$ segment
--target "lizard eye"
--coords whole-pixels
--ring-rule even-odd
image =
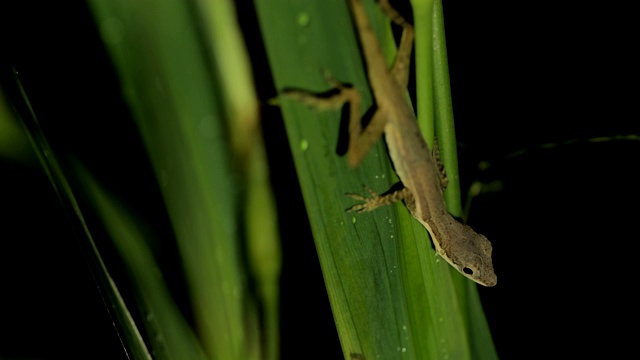
[[[468,275],[473,275],[474,273],[473,269],[468,267],[464,267],[463,270],[464,273]]]

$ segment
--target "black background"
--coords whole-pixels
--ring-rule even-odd
[[[640,133],[637,100],[637,25],[631,7],[599,3],[575,5],[521,2],[445,2],[445,18],[463,190],[474,180],[500,184],[501,190],[475,198],[468,223],[490,238],[494,246],[494,264],[499,280],[497,287],[479,289],[499,357],[507,359],[592,355],[600,352],[611,359],[634,350],[632,329],[637,319],[635,284],[638,212],[640,176],[637,172],[640,142],[629,140],[589,143],[588,138]],[[148,166],[110,63],[84,2],[14,2],[0,4],[1,36],[0,58],[5,88],[10,65],[16,66],[43,127],[62,151],[95,148],[80,157],[93,170],[109,173],[117,166],[133,172],[128,178],[111,179],[110,185],[131,198],[158,223],[166,220],[161,208]],[[72,230],[47,179],[34,159],[30,166],[0,159],[0,358],[70,358],[119,359],[125,357]],[[265,133],[281,215],[284,257],[281,317],[283,358],[338,358],[342,356],[283,128],[277,108],[263,109]],[[258,89],[263,99],[274,95],[250,0],[238,1],[238,12],[254,64]],[[539,145],[560,143],[582,138],[576,143],[543,149]],[[508,153],[529,148],[522,156],[507,158]],[[481,160],[492,164],[487,171],[478,170]],[[180,278],[168,280],[179,290]]]

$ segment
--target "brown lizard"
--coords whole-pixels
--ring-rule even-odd
[[[370,190],[372,196],[368,198],[357,195],[349,195],[364,202],[347,209],[358,212],[368,211],[403,199],[410,212],[428,231],[439,255],[466,277],[485,286],[494,286],[497,281],[491,260],[492,247],[487,238],[454,219],[447,211],[442,192],[441,171],[422,136],[414,113],[404,96],[408,81],[410,59],[413,45],[414,29],[388,4],[388,0],[380,0],[379,5],[392,21],[404,28],[395,61],[390,70],[387,65],[378,41],[369,21],[361,0],[348,0],[367,65],[368,77],[375,99],[377,108],[368,125],[363,129],[360,121],[361,101],[359,92],[332,79],[327,79],[338,91],[335,95],[323,98],[305,91],[289,90],[282,94],[319,108],[339,108],[350,101],[350,112],[348,162],[353,167],[357,166],[379,138],[384,134],[390,157],[403,188],[382,196]]]

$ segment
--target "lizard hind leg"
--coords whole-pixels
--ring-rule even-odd
[[[386,113],[380,109],[376,109],[368,125],[363,129],[361,117],[361,104],[362,102],[360,93],[356,88],[348,86],[335,79],[326,71],[323,72],[326,81],[334,88],[330,91],[322,93],[316,93],[304,90],[296,89],[286,89],[281,92],[282,97],[296,100],[302,103],[320,110],[336,110],[341,108],[347,103],[349,103],[349,131],[348,162],[351,167],[357,166],[364,158],[376,141],[382,136],[384,129]]]
[[[285,89],[280,93],[280,97],[296,100],[308,106],[321,110],[334,110],[339,109],[347,102],[352,102],[360,103],[359,94],[354,93],[355,90],[337,82],[331,82],[332,85],[337,84],[341,85],[325,92],[319,93],[309,91],[300,89],[295,89],[291,88]]]
[[[402,26],[403,30],[399,46],[398,47],[397,54],[391,69],[391,73],[401,87],[405,89],[408,85],[410,69],[411,55],[413,47],[414,33],[414,27],[410,24],[390,5],[388,0],[380,0],[379,5],[388,18],[397,25]]]
[[[328,71],[322,71],[326,81],[336,89],[340,91],[344,99],[343,103],[350,102],[349,123],[349,129],[348,162],[351,167],[355,167],[362,161],[373,145],[383,134],[386,121],[385,116],[385,112],[380,109],[375,110],[367,126],[363,130],[361,111],[361,96],[359,91],[355,88],[346,86],[332,77]]]

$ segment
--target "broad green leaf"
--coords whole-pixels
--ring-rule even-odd
[[[291,147],[345,358],[362,355],[367,359],[447,359],[464,359],[478,356],[471,347],[468,308],[478,314],[477,297],[465,295],[476,290],[469,283],[435,255],[424,228],[399,204],[368,213],[355,215],[343,211],[354,202],[345,196],[344,192],[361,192],[363,183],[380,192],[386,191],[396,180],[381,140],[358,168],[350,169],[336,151],[340,129],[340,111],[320,112],[293,101],[282,99],[281,103]],[[352,84],[363,93],[363,114],[371,104],[365,73],[346,1],[304,2],[272,0],[255,2],[264,41],[277,89],[296,88],[319,92],[331,89],[320,74],[322,69],[328,70],[336,79]],[[383,48],[389,48],[388,22],[372,2],[366,1],[366,5],[379,38],[386,39]],[[432,96],[429,104],[421,108],[423,113],[434,113]],[[490,342],[490,336],[483,339]]]

